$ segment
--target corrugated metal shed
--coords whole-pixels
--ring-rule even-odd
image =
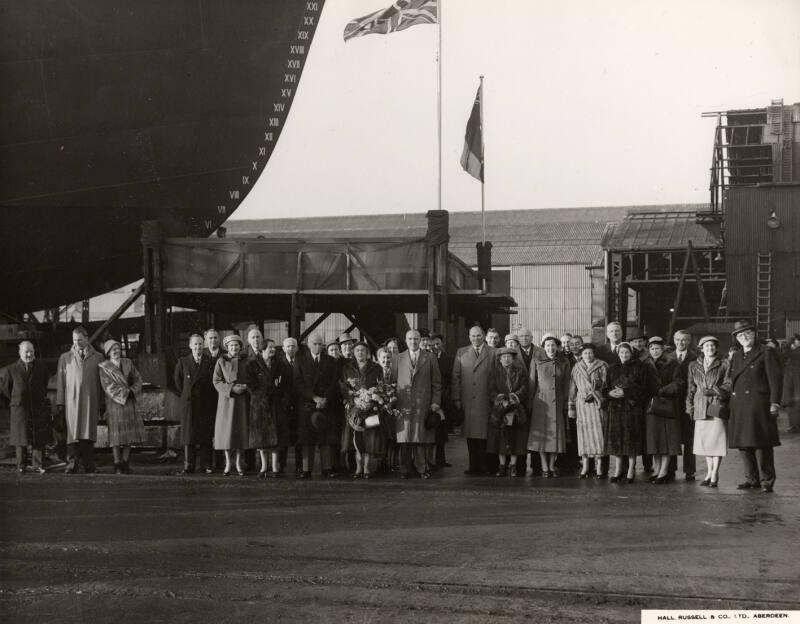
[[[560,335],[566,332],[583,336],[587,339],[591,336],[591,320],[592,290],[591,275],[583,266],[575,265],[563,266],[515,266],[511,268],[511,294],[518,303],[517,314],[510,319],[513,331],[525,327],[530,328],[537,343],[543,334],[548,332]]]
[[[670,212],[633,212],[607,232],[602,241],[602,248],[613,251],[658,250],[685,249],[690,240],[695,248],[716,248],[722,246],[719,238],[706,226],[696,223],[696,210],[689,212],[680,211]]]
[[[539,264],[548,265],[560,264],[591,265],[599,263],[602,257],[601,241],[608,224],[622,221],[629,212],[645,210],[651,213],[685,211],[693,213],[703,205],[679,205],[490,211],[486,213],[487,237],[493,244],[493,264],[506,266]],[[238,236],[262,236],[266,238],[316,237],[325,236],[339,238],[364,236],[375,237],[422,237],[427,229],[425,213],[298,218],[294,219],[229,220],[226,225],[230,234]],[[482,237],[480,212],[452,212],[450,216],[451,251],[466,263],[474,266],[476,262],[475,244]]]

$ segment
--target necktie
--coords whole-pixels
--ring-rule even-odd
[[[681,362],[681,364],[684,360],[685,352],[681,352],[680,354],[679,352],[679,362]]]
[[[84,360],[86,355],[86,353],[84,349],[81,349],[80,352],[80,356],[81,360]]]
[[[480,355],[480,349],[476,347],[474,350],[475,352],[476,357],[479,357]]]

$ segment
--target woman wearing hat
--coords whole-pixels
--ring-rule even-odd
[[[547,478],[557,476],[555,465],[558,454],[565,452],[567,443],[567,418],[570,376],[570,365],[559,353],[560,341],[553,334],[544,334],[541,343],[545,355],[532,359],[530,371],[530,401],[531,415],[528,439],[528,450],[539,453],[543,476]]]
[[[373,460],[382,457],[386,448],[386,441],[383,426],[364,428],[357,417],[364,415],[359,413],[358,408],[350,398],[351,393],[356,393],[361,390],[375,388],[380,382],[385,380],[384,369],[370,358],[370,350],[366,342],[356,342],[353,349],[354,359],[345,364],[342,373],[340,385],[342,394],[347,402],[346,408],[348,421],[354,423],[355,428],[350,427],[353,437],[353,443],[356,453],[356,467],[353,477],[369,479],[372,474]]]
[[[628,457],[628,468],[627,479],[630,484],[634,482],[636,457],[642,453],[644,437],[643,414],[647,402],[652,395],[654,383],[653,375],[646,364],[635,357],[634,350],[629,343],[623,342],[617,345],[617,354],[619,362],[610,363],[603,395],[608,398],[608,422],[606,432],[606,453],[616,459],[614,473],[608,480],[617,483],[622,477],[622,457]]]
[[[649,403],[645,418],[646,452],[653,456],[653,470],[655,474],[650,481],[657,484],[666,483],[670,477],[669,465],[671,457],[680,455],[682,451],[681,423],[680,418],[683,406],[678,404],[685,382],[681,374],[681,365],[676,358],[667,357],[664,353],[664,342],[662,338],[655,336],[648,340],[649,358],[644,362],[650,364],[655,369],[656,375],[655,395]]]
[[[213,379],[213,383],[218,393],[218,399],[214,433],[214,448],[225,452],[225,464],[224,475],[228,476],[231,472],[234,452],[236,469],[239,476],[244,476],[244,469],[241,462],[242,450],[248,448],[249,442],[248,417],[249,397],[245,380],[245,363],[238,358],[242,348],[242,341],[237,333],[225,337],[222,344],[227,353],[216,361]]]
[[[289,388],[291,381],[291,371],[277,356],[277,348],[274,340],[266,338],[262,352],[256,357],[245,362],[247,389],[250,395],[248,428],[249,442],[248,447],[259,450],[261,462],[260,478],[265,478],[270,470],[273,477],[280,477],[279,451],[289,446],[289,429],[287,407]]]
[[[105,416],[108,429],[109,444],[112,448],[115,474],[129,474],[129,459],[132,445],[141,444],[144,438],[144,428],[142,420],[136,413],[136,398],[140,396],[142,389],[142,377],[130,359],[121,357],[121,344],[114,340],[109,340],[104,343],[103,350],[108,359],[99,364],[99,374],[102,387],[106,395],[106,411]]]
[[[487,431],[487,452],[499,455],[499,468],[495,476],[517,476],[516,467],[517,457],[527,455],[528,426],[527,411],[525,407],[528,395],[528,376],[523,366],[514,366],[517,359],[517,350],[509,346],[499,349],[489,381],[489,395],[493,403],[493,407]]]
[[[579,477],[584,479],[589,477],[589,458],[594,457],[596,478],[603,478],[602,457],[605,452],[604,432],[606,425],[606,416],[603,404],[602,392],[606,382],[608,365],[596,357],[595,346],[590,343],[582,345],[580,358],[572,369],[569,402],[569,417],[576,420],[578,454],[582,457],[582,465]]]
[[[698,347],[703,355],[689,364],[688,373],[688,389],[686,403],[686,411],[695,422],[693,448],[696,455],[705,456],[707,468],[705,479],[699,484],[703,486],[717,487],[719,467],[722,459],[727,453],[727,444],[726,421],[719,417],[727,410],[727,394],[722,387],[729,363],[718,355],[718,340],[712,336],[704,336],[699,342]]]

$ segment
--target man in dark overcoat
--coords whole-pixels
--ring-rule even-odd
[[[689,364],[698,358],[698,352],[691,347],[691,334],[685,330],[679,330],[673,334],[674,349],[668,352],[670,357],[674,358],[679,363],[679,376],[683,382],[678,399],[682,447],[683,452],[682,459],[682,464],[685,480],[690,482],[695,480],[696,462],[693,448],[694,432],[694,419],[686,413],[685,407],[688,388],[688,374]],[[677,467],[677,457],[672,458],[670,471],[673,475]]]
[[[431,351],[437,359],[441,376],[442,392],[442,405],[445,418],[437,427],[436,431],[435,454],[435,468],[442,468],[451,466],[446,459],[446,446],[449,431],[453,428],[452,418],[454,410],[451,395],[451,379],[453,363],[452,357],[444,351],[444,338],[442,334],[436,333],[431,336]]]
[[[782,374],[780,362],[775,350],[757,344],[755,328],[748,321],[736,321],[732,335],[742,348],[733,354],[723,387],[730,395],[730,417],[727,434],[729,448],[739,448],[744,465],[745,481],[738,485],[739,489],[761,488],[765,493],[772,492],[776,477],[773,447],[780,445],[777,420],[782,388]]]
[[[24,340],[19,346],[19,361],[0,369],[0,395],[8,401],[10,406],[10,427],[9,444],[15,447],[16,455],[16,467],[19,472],[25,472],[25,458],[28,445],[32,447],[32,467],[36,472],[44,473],[43,460],[43,450],[52,437],[50,407],[47,397],[48,374],[46,364],[36,358],[33,343]]]
[[[331,448],[336,442],[338,430],[334,421],[336,412],[333,408],[333,404],[338,398],[337,362],[325,352],[325,341],[321,335],[315,334],[310,337],[308,344],[308,352],[299,360],[300,374],[294,376],[295,392],[298,402],[297,408],[298,426],[298,442],[302,447],[302,461],[303,469],[299,477],[308,479],[312,474],[316,446],[320,448],[320,460],[322,475],[330,477],[336,476],[331,467]]]
[[[204,338],[197,333],[190,337],[189,346],[191,353],[179,359],[174,370],[174,384],[179,396],[178,406],[181,426],[181,443],[184,449],[184,465],[179,475],[191,474],[195,472],[196,467],[197,445],[200,449],[201,460],[204,464],[206,473],[212,473],[212,455],[215,418],[218,396],[213,384],[213,374],[215,362],[211,356],[203,350]]]

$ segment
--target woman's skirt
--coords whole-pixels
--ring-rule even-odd
[[[642,454],[643,441],[641,410],[626,406],[620,406],[623,401],[610,401],[605,439],[605,454],[620,456],[637,456]]]
[[[144,439],[144,428],[142,419],[136,414],[135,403],[132,399],[128,400],[124,406],[118,404],[108,399],[107,404],[106,419],[108,430],[109,446],[124,446],[141,444]]]
[[[682,447],[681,424],[679,418],[667,418],[650,413],[647,413],[645,422],[646,430],[646,453],[652,455],[680,455],[682,452]]]
[[[728,447],[727,440],[727,425],[725,421],[719,418],[702,420],[695,421],[695,429],[693,443],[693,448],[695,455],[711,457],[721,457],[726,456]]]
[[[235,399],[231,398],[220,397],[221,401],[234,401],[233,409],[218,410],[215,422],[214,437],[214,450],[240,450],[249,448],[248,413],[248,401],[245,395],[238,395]]]

